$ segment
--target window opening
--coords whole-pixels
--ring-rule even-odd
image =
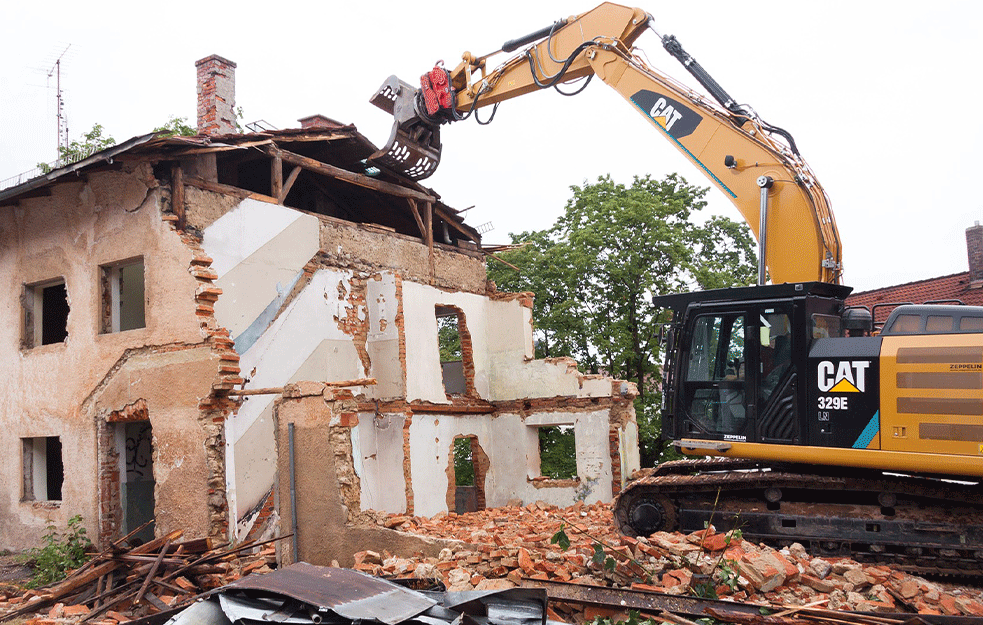
[[[67,337],[67,322],[70,308],[68,302],[67,290],[64,279],[38,284],[25,286],[23,302],[24,308],[24,347],[31,348],[37,346],[64,342]]]
[[[447,394],[465,394],[467,389],[463,359],[461,321],[462,313],[454,307],[446,306],[435,306],[438,332],[438,344],[444,389]]]
[[[145,327],[145,283],[143,258],[100,267],[102,299],[102,333],[112,333]]]
[[[553,479],[572,479],[577,477],[576,446],[574,425],[561,425],[557,426],[538,427],[538,434],[540,465],[540,475]]]
[[[62,497],[62,487],[64,479],[64,469],[62,457],[62,446],[59,437],[22,438],[23,462],[23,501],[60,501]]]
[[[454,452],[455,486],[475,486],[473,461],[472,458],[471,439],[467,437],[457,437],[454,442]]]
[[[454,440],[451,449],[452,456],[449,460],[447,502],[448,510],[452,510],[460,514],[484,509],[486,505],[484,489],[484,482],[489,466],[489,461],[475,435],[457,435]]]

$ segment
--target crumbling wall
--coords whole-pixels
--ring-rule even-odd
[[[214,307],[218,324],[229,329],[241,358],[239,365],[250,388],[276,387],[303,380],[338,380],[373,377],[378,384],[357,390],[368,398],[399,398],[405,394],[406,379],[402,295],[403,275],[423,276],[429,269],[427,248],[418,240],[368,226],[313,215],[282,206],[248,199],[231,206],[226,213],[216,217],[208,192],[189,198],[188,223],[203,225],[201,242],[222,293]],[[275,470],[272,422],[274,395],[249,397],[226,426],[230,470],[226,487],[237,519],[255,507],[268,490]],[[433,280],[460,289],[484,289],[484,267],[474,256],[437,250],[439,268]]]
[[[431,267],[429,249],[419,240],[369,225],[346,222],[255,200],[243,200],[218,216],[206,193],[189,200],[188,222],[203,225],[201,242],[222,293],[215,305],[216,321],[231,331],[247,388],[277,388],[296,383],[374,378],[377,384],[351,389],[362,403],[346,432],[355,498],[346,503],[356,509],[431,514],[448,509],[447,452],[455,436],[473,436],[489,459],[483,495],[488,505],[501,505],[513,498],[568,504],[578,497],[590,501],[609,500],[620,487],[621,477],[638,464],[624,448],[633,442],[634,419],[613,418],[616,407],[628,402],[605,377],[581,375],[571,359],[532,360],[531,294],[487,294],[483,262],[472,253],[436,246]],[[228,470],[227,489],[237,521],[261,505],[283,459],[274,445],[277,394],[249,396],[226,426]],[[570,425],[577,430],[579,480],[545,480],[537,475],[539,419]],[[465,381],[464,396],[451,396],[443,386],[436,314],[457,314]],[[483,414],[459,415],[453,406],[460,402],[490,406]],[[414,402],[449,406],[447,414],[414,411]],[[365,410],[376,401],[382,408]]]
[[[335,393],[321,385],[306,383],[290,387],[277,402],[274,412],[277,461],[276,485],[282,527],[296,532],[297,558],[293,557],[293,544],[278,542],[278,558],[285,564],[296,560],[325,565],[335,561],[342,566],[354,566],[353,554],[364,550],[417,553],[434,556],[450,543],[445,541],[426,539],[386,529],[369,523],[359,515],[360,504],[350,445],[356,405],[348,392]],[[293,475],[296,498],[296,526],[291,497],[291,475]],[[292,455],[290,425],[294,427]]]
[[[199,402],[210,395],[210,384],[217,379],[220,360],[206,345],[207,334],[197,313],[199,281],[189,272],[195,255],[163,217],[169,206],[168,193],[153,177],[149,165],[138,164],[53,184],[50,196],[27,199],[0,209],[0,363],[8,386],[0,396],[0,472],[0,548],[20,549],[37,543],[48,524],[64,526],[69,518],[80,513],[91,537],[106,540],[114,530],[115,516],[102,525],[101,493],[112,485],[99,482],[113,456],[100,445],[100,428],[108,414],[143,400],[154,428],[156,493],[159,530],[186,528],[185,536],[206,535],[210,526],[209,481],[205,446],[207,423],[201,417]],[[70,302],[66,341],[23,350],[20,343],[22,311],[20,297],[25,284],[63,277]],[[104,304],[99,266],[142,257],[145,283],[145,327],[114,333],[102,333]],[[28,437],[60,437],[65,475],[61,501],[22,501],[21,440]]]

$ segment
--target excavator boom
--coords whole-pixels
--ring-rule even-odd
[[[812,281],[840,283],[842,270],[840,240],[826,195],[788,133],[759,119],[751,109],[738,105],[682,47],[673,36],[662,37],[663,46],[689,70],[719,104],[648,66],[631,46],[650,25],[652,18],[640,9],[605,3],[586,13],[560,20],[548,27],[503,44],[502,52],[528,46],[491,70],[487,68],[491,55],[477,57],[466,51],[459,65],[450,71],[439,66],[422,76],[419,88],[391,76],[370,101],[396,117],[388,144],[370,158],[374,164],[418,181],[433,174],[441,158],[440,125],[469,118],[476,111],[531,92],[597,76],[616,91],[738,208],[764,249],[758,282],[764,283],[766,267],[773,283]]]

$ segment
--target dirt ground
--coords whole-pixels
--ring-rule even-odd
[[[32,574],[32,568],[24,564],[21,555],[7,552],[2,552],[0,555],[0,594],[2,594],[5,588],[11,586],[21,586],[29,580]]]

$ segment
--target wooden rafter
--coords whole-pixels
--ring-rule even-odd
[[[278,203],[283,204],[298,176],[302,169],[301,167],[295,166],[288,176],[287,180],[283,183],[283,187],[278,196]]]
[[[421,234],[422,239],[426,240],[427,236],[427,232],[419,212],[417,204],[415,200],[411,198],[406,198],[411,208],[413,216],[416,222]]]
[[[393,196],[405,198],[411,198],[431,203],[435,198],[422,192],[399,185],[378,180],[369,176],[352,172],[297,154],[266,145],[263,149],[271,156],[278,152],[283,161],[337,179]]]

